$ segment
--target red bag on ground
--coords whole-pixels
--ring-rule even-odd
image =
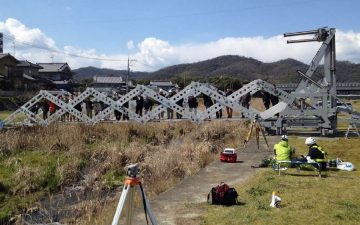
[[[217,186],[212,188],[209,194],[208,195],[207,199],[209,203],[213,204],[230,205],[234,205],[238,203],[237,199],[238,195],[238,194],[235,189],[236,188],[230,188],[226,183],[222,182]]]

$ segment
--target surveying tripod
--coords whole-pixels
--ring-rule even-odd
[[[123,190],[114,216],[113,218],[112,225],[118,225],[120,220],[121,213],[126,203],[126,225],[133,225],[134,196],[137,190],[140,195],[142,199],[145,214],[146,224],[148,224],[148,215],[152,224],[153,225],[157,225],[156,219],[151,209],[140,181],[136,176],[139,171],[138,168],[138,164],[133,164],[127,167],[128,171],[127,172],[128,177],[125,178]]]
[[[244,143],[243,147],[245,148],[247,143],[248,143],[253,133],[255,134],[255,136],[257,144],[257,148],[259,149],[259,141],[260,131],[261,133],[261,134],[264,139],[267,146],[267,150],[270,151],[270,148],[268,143],[263,129],[261,125],[258,120],[258,116],[257,114],[253,120],[252,120],[250,128],[246,138],[244,141]]]

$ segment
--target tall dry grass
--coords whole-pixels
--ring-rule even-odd
[[[238,147],[246,135],[246,127],[240,122],[232,122],[214,121],[201,124],[194,124],[189,122],[173,123],[161,123],[135,124],[131,123],[113,124],[100,124],[93,126],[79,125],[54,125],[47,127],[39,127],[23,128],[15,130],[9,130],[0,133],[0,160],[14,174],[10,173],[12,181],[7,180],[3,181],[9,188],[8,195],[20,195],[25,197],[50,186],[50,192],[54,193],[68,186],[81,185],[85,190],[101,197],[94,201],[83,201],[78,209],[87,208],[78,216],[83,219],[85,213],[90,214],[102,204],[109,200],[103,198],[103,193],[107,192],[121,182],[109,182],[110,178],[114,180],[122,178],[117,175],[126,173],[123,168],[130,163],[139,163],[141,171],[140,176],[144,182],[146,190],[150,196],[163,192],[181,180],[186,176],[190,176],[211,162],[225,146]],[[45,176],[51,177],[51,182],[40,180]]]

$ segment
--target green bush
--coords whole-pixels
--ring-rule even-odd
[[[111,170],[113,171],[108,171],[104,176],[104,181],[106,186],[111,189],[112,188],[119,186],[121,186],[125,177],[125,172],[120,171],[116,170],[115,171]]]
[[[44,175],[40,177],[39,181],[39,185],[43,188],[44,188],[50,191],[55,191],[60,186],[61,182],[61,178],[59,174],[57,172],[57,167],[54,165],[50,165],[47,170],[46,170]]]
[[[0,224],[7,224],[11,217],[11,212],[7,211],[0,211]]]
[[[9,188],[7,185],[1,182],[0,183],[0,193],[7,193]]]
[[[4,202],[6,196],[5,193],[1,193],[0,191],[0,205],[3,201]]]

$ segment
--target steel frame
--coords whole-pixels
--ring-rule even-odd
[[[336,86],[335,63],[336,59],[335,42],[335,28],[319,28],[318,30],[290,33],[285,33],[283,37],[291,37],[293,36],[315,34],[315,37],[311,39],[293,40],[288,40],[287,43],[294,43],[314,41],[322,42],[322,44],[315,56],[311,62],[309,67],[305,73],[298,71],[302,78],[295,91],[290,93],[290,97],[287,101],[287,107],[280,113],[279,117],[276,121],[277,134],[286,132],[286,128],[294,126],[309,127],[317,126],[321,132],[322,135],[332,134],[336,129],[337,123],[336,100]],[[312,79],[312,77],[322,59],[324,59],[324,77],[319,81]],[[323,103],[321,107],[315,105],[316,101],[321,101]],[[306,103],[307,104],[301,104],[301,102]]]

